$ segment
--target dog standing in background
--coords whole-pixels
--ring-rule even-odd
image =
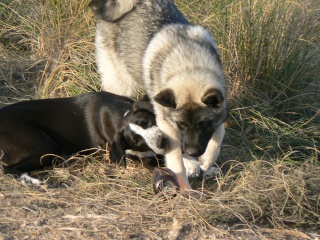
[[[169,150],[165,153],[166,164],[177,176],[181,189],[191,189],[187,177],[186,169],[191,167],[195,173],[210,171],[219,154],[222,141],[225,133],[224,124],[227,114],[226,91],[225,78],[215,42],[211,34],[203,27],[189,24],[171,0],[93,0],[90,4],[93,11],[98,18],[95,43],[96,47],[96,59],[104,90],[130,97],[135,97],[140,89],[145,90],[153,103],[159,128],[166,134],[169,141]],[[189,157],[184,158],[182,153],[186,153]],[[190,156],[199,160],[191,159]]]

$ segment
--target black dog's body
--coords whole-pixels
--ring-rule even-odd
[[[110,144],[112,149],[116,149],[109,155],[112,161],[120,163],[123,159],[126,150],[142,151],[154,150],[152,146],[147,145],[139,135],[130,130],[129,123],[136,122],[133,106],[134,101],[128,98],[105,92],[87,93],[76,97],[52,99],[36,100],[17,103],[0,109],[0,161],[4,164],[3,169],[5,173],[13,174],[19,176],[23,173],[43,168],[46,166],[52,166],[54,157],[53,155],[69,155],[84,150],[92,148],[99,148],[106,149],[106,143]],[[166,142],[159,133],[154,141],[158,148],[166,148]],[[139,145],[131,142],[140,137]],[[137,102],[134,107],[139,110],[139,103]],[[149,113],[155,123],[153,112]],[[128,112],[125,117],[125,122],[123,119],[126,112]]]

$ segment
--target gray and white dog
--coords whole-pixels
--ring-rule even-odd
[[[168,136],[170,148],[165,155],[167,165],[176,175],[181,189],[191,189],[186,176],[210,171],[219,154],[222,141],[225,133],[224,124],[227,114],[226,89],[225,78],[214,39],[210,33],[201,26],[189,24],[171,0],[92,0],[90,6],[98,19],[95,44],[97,65],[102,81],[102,85],[104,90],[129,97],[136,97],[139,90],[144,90],[150,97],[154,106],[158,126]],[[192,157],[198,157],[197,161]]]

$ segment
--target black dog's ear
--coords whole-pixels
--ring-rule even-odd
[[[140,98],[139,97],[139,101],[143,101],[150,102],[151,98],[150,100],[150,97],[146,94],[144,95]]]
[[[150,101],[150,99],[148,95],[144,95],[144,96],[140,98],[136,101],[134,102],[133,106],[133,110],[134,112],[142,109],[152,113],[154,113],[153,106]]]
[[[109,151],[109,154],[111,162],[120,165],[118,166],[122,166],[126,167],[126,163],[125,152],[126,148],[125,143],[125,139],[122,133],[118,132],[115,135]]]
[[[203,103],[211,107],[215,108],[219,108],[221,107],[224,100],[224,98],[222,92],[220,90],[213,88],[211,89],[209,89],[206,93],[201,99]]]
[[[102,19],[109,22],[113,22],[119,19],[125,15],[127,13],[132,10],[134,6],[138,3],[139,0],[92,0],[89,5],[94,13],[96,15]]]
[[[155,102],[156,102],[165,107],[176,108],[176,103],[174,94],[172,90],[170,89],[166,89],[160,92],[153,98]]]

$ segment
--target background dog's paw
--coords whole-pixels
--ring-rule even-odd
[[[220,176],[220,168],[215,167],[211,167],[208,171],[202,173],[204,177]]]
[[[27,174],[26,173],[22,174],[19,178],[19,180],[22,184],[29,185],[41,185],[45,184],[45,182],[36,178],[31,177]]]
[[[184,154],[183,157],[183,161],[186,171],[187,176],[193,178],[199,177],[201,175],[201,171],[199,162],[195,159],[188,155]]]

